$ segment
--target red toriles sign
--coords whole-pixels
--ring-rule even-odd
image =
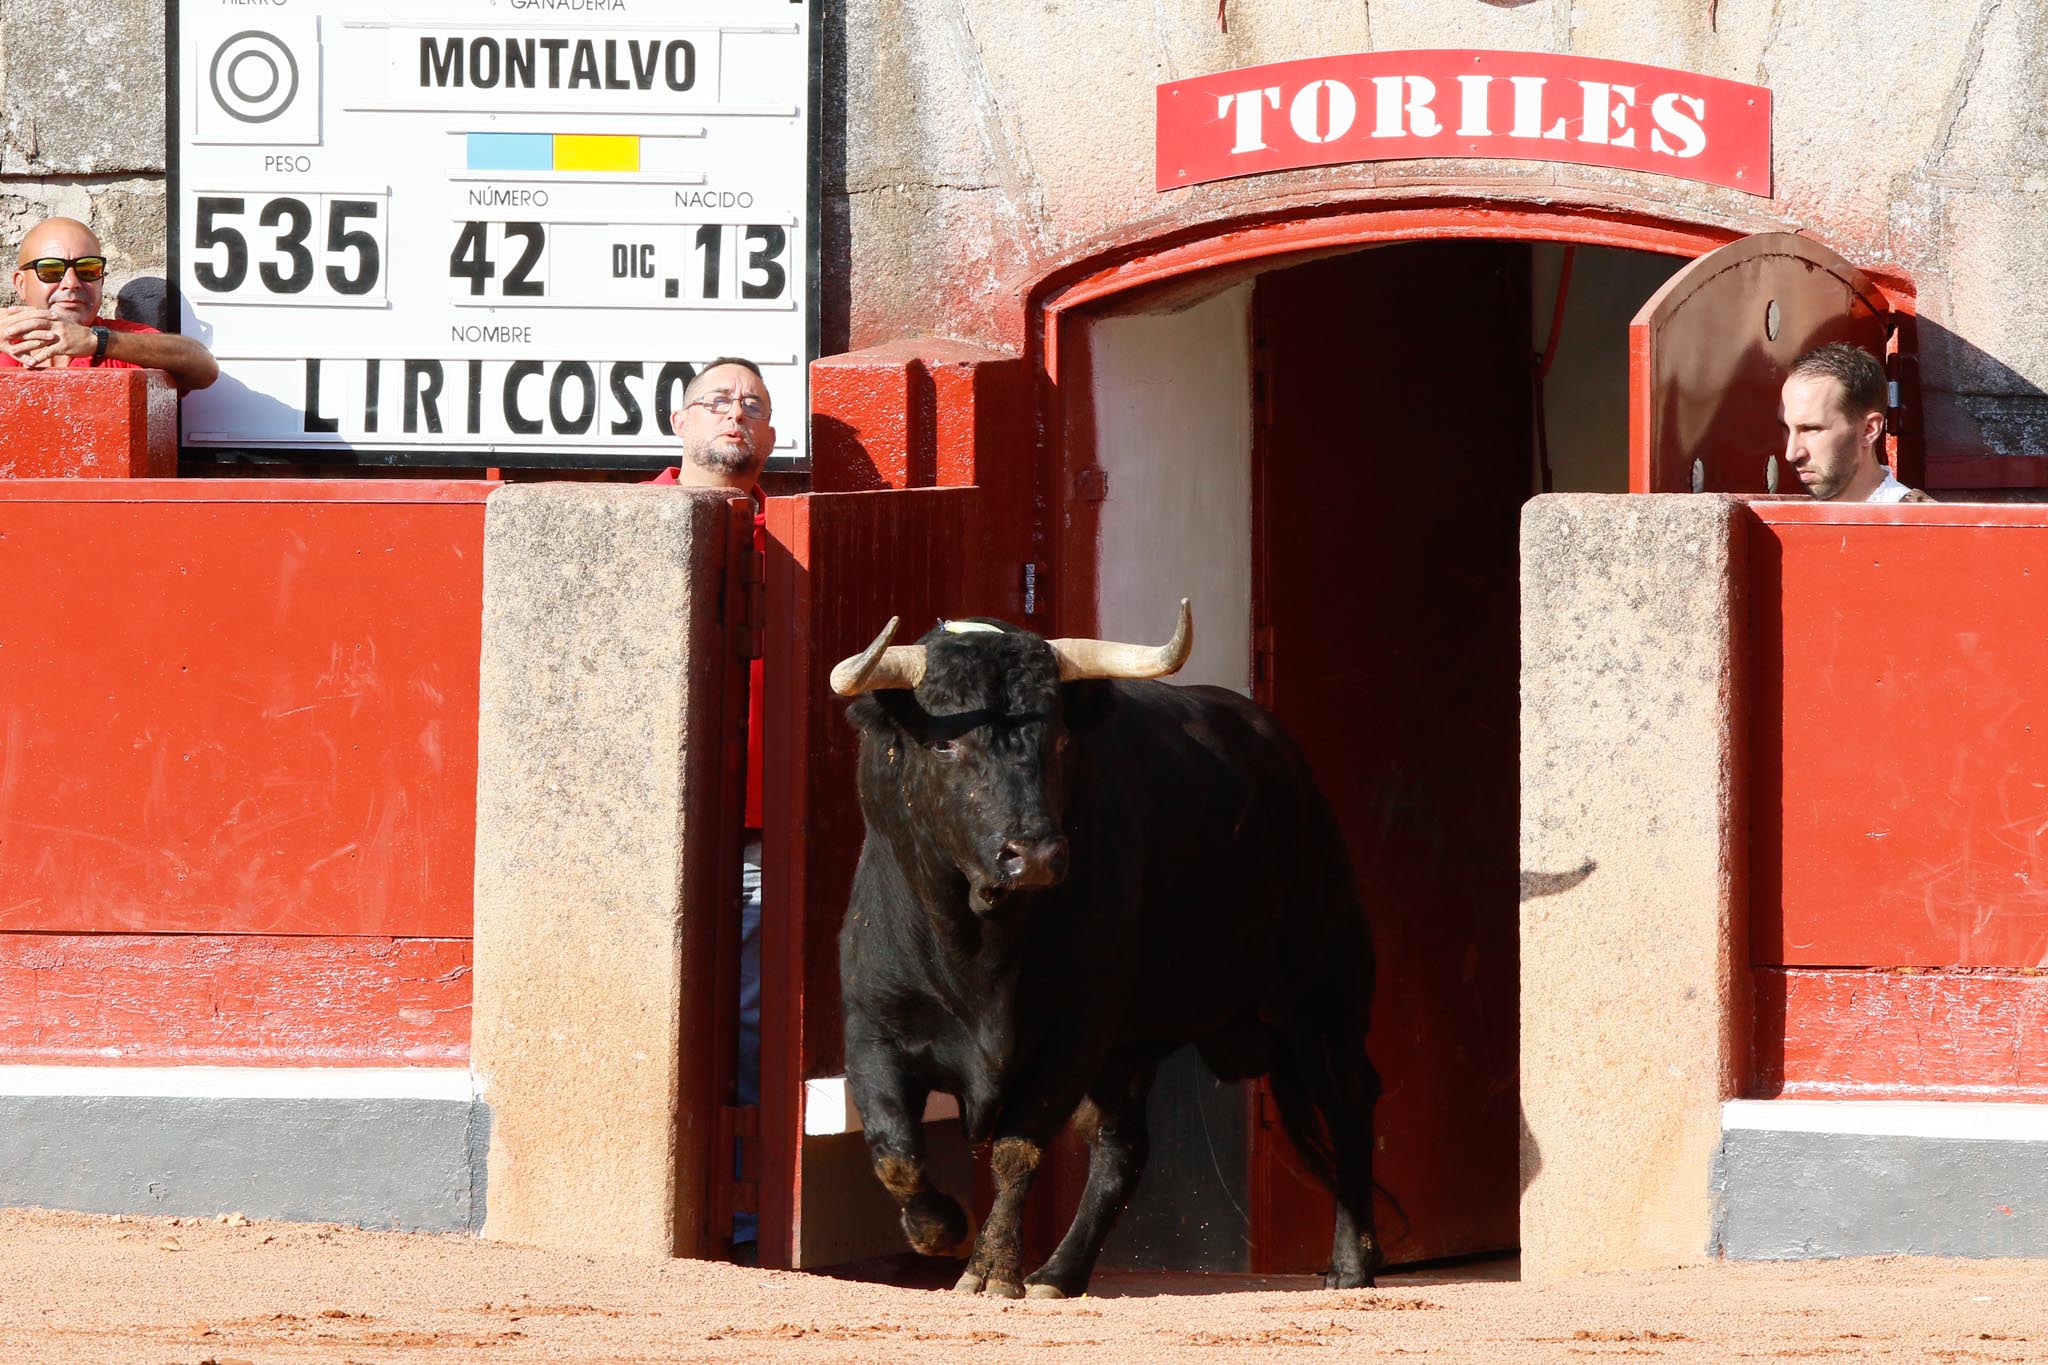
[[[1245,68],[1157,86],[1157,187],[1160,191],[1234,176],[1348,162],[1420,158],[1496,158],[1562,161],[1670,175],[1770,196],[1771,91],[1764,87],[1659,67],[1568,55],[1474,50],[1420,50],[1331,56]]]

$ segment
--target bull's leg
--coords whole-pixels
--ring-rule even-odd
[[[1042,1139],[1017,1135],[998,1136],[993,1146],[991,1164],[996,1187],[995,1198],[965,1272],[955,1286],[956,1291],[970,1293],[982,1292],[1006,1298],[1021,1298],[1024,1293],[1021,1271],[1021,1228],[1023,1204],[1046,1146]]]
[[[1105,1241],[1139,1181],[1150,1153],[1145,1106],[1157,1067],[1149,1063],[1118,1074],[1095,1087],[1076,1115],[1077,1128],[1090,1145],[1089,1169],[1074,1220],[1052,1256],[1025,1280],[1027,1294],[1034,1298],[1066,1298],[1083,1292]]]
[[[932,1187],[926,1180],[922,1116],[928,1092],[891,1053],[878,1046],[857,1048],[851,1035],[848,1040],[848,1079],[856,1107],[860,1112],[873,1170],[899,1206],[901,1226],[911,1249],[926,1255],[956,1257],[967,1256],[974,1237],[969,1217],[957,1200]]]
[[[1336,1289],[1370,1286],[1383,1259],[1372,1219],[1373,1181],[1373,1114],[1380,1089],[1378,1074],[1360,1048],[1356,1050],[1355,1066],[1338,1065],[1338,1096],[1324,1107],[1335,1166],[1335,1215],[1331,1268],[1325,1284]]]

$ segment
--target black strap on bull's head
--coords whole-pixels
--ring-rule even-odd
[[[1165,645],[1151,646],[1084,638],[1047,639],[1059,662],[1060,680],[1065,683],[1087,679],[1148,679],[1171,675],[1184,665],[1193,645],[1190,600],[1182,598],[1176,630]],[[888,644],[900,622],[894,616],[865,650],[838,663],[829,676],[834,693],[850,697],[871,691],[916,688],[925,674],[926,656],[924,645],[897,646]],[[952,622],[946,628],[972,627],[979,623]]]

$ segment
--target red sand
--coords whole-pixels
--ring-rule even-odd
[[[970,1362],[1013,1357],[1034,1362],[1236,1361],[1428,1358],[1442,1361],[1571,1362],[1628,1357],[1674,1362],[1878,1358],[1901,1362],[2048,1361],[2048,1263],[1906,1259],[1733,1265],[1601,1275],[1543,1288],[1514,1282],[1512,1263],[1390,1277],[1376,1290],[1331,1292],[1303,1280],[1101,1275],[1091,1297],[1066,1303],[988,1301],[949,1293],[697,1262],[637,1262],[541,1252],[462,1237],[369,1232],[325,1225],[113,1218],[37,1211],[0,1210],[0,1356],[9,1361],[155,1363],[591,1362],[762,1361]]]

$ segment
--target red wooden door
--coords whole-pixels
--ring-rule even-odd
[[[1427,243],[1363,252],[1264,276],[1255,293],[1257,550],[1254,605],[1261,641],[1261,696],[1303,748],[1345,834],[1379,962],[1369,1050],[1386,1086],[1377,1117],[1376,1218],[1387,1256],[1398,1263],[1511,1248],[1517,1241],[1517,516],[1531,483],[1529,252],[1511,243]],[[1317,1270],[1329,1260],[1329,1198],[1303,1173],[1261,1103],[1252,1125],[1252,1270]]]
[[[1794,234],[1762,234],[1743,238],[1696,259],[1669,279],[1635,316],[1630,329],[1630,489],[1634,492],[1799,492],[1797,479],[1780,467],[1776,489],[1770,472],[1784,445],[1777,421],[1778,392],[1791,363],[1807,349],[1834,341],[1852,342],[1884,360],[1890,308],[1882,292],[1860,271],[1825,248]]]
[[[982,614],[988,607],[974,599],[978,488],[959,487],[804,495],[767,501],[762,1008],[760,1255],[763,1266],[818,1265],[903,1250],[892,1206],[867,1168],[858,1134],[805,1136],[805,1081],[843,1074],[836,938],[864,828],[855,793],[856,737],[826,679],[833,664],[864,647],[891,616],[901,617],[898,642],[915,641],[938,617]],[[957,1169],[965,1150],[945,1154]],[[968,1194],[955,1172],[954,1193]]]

